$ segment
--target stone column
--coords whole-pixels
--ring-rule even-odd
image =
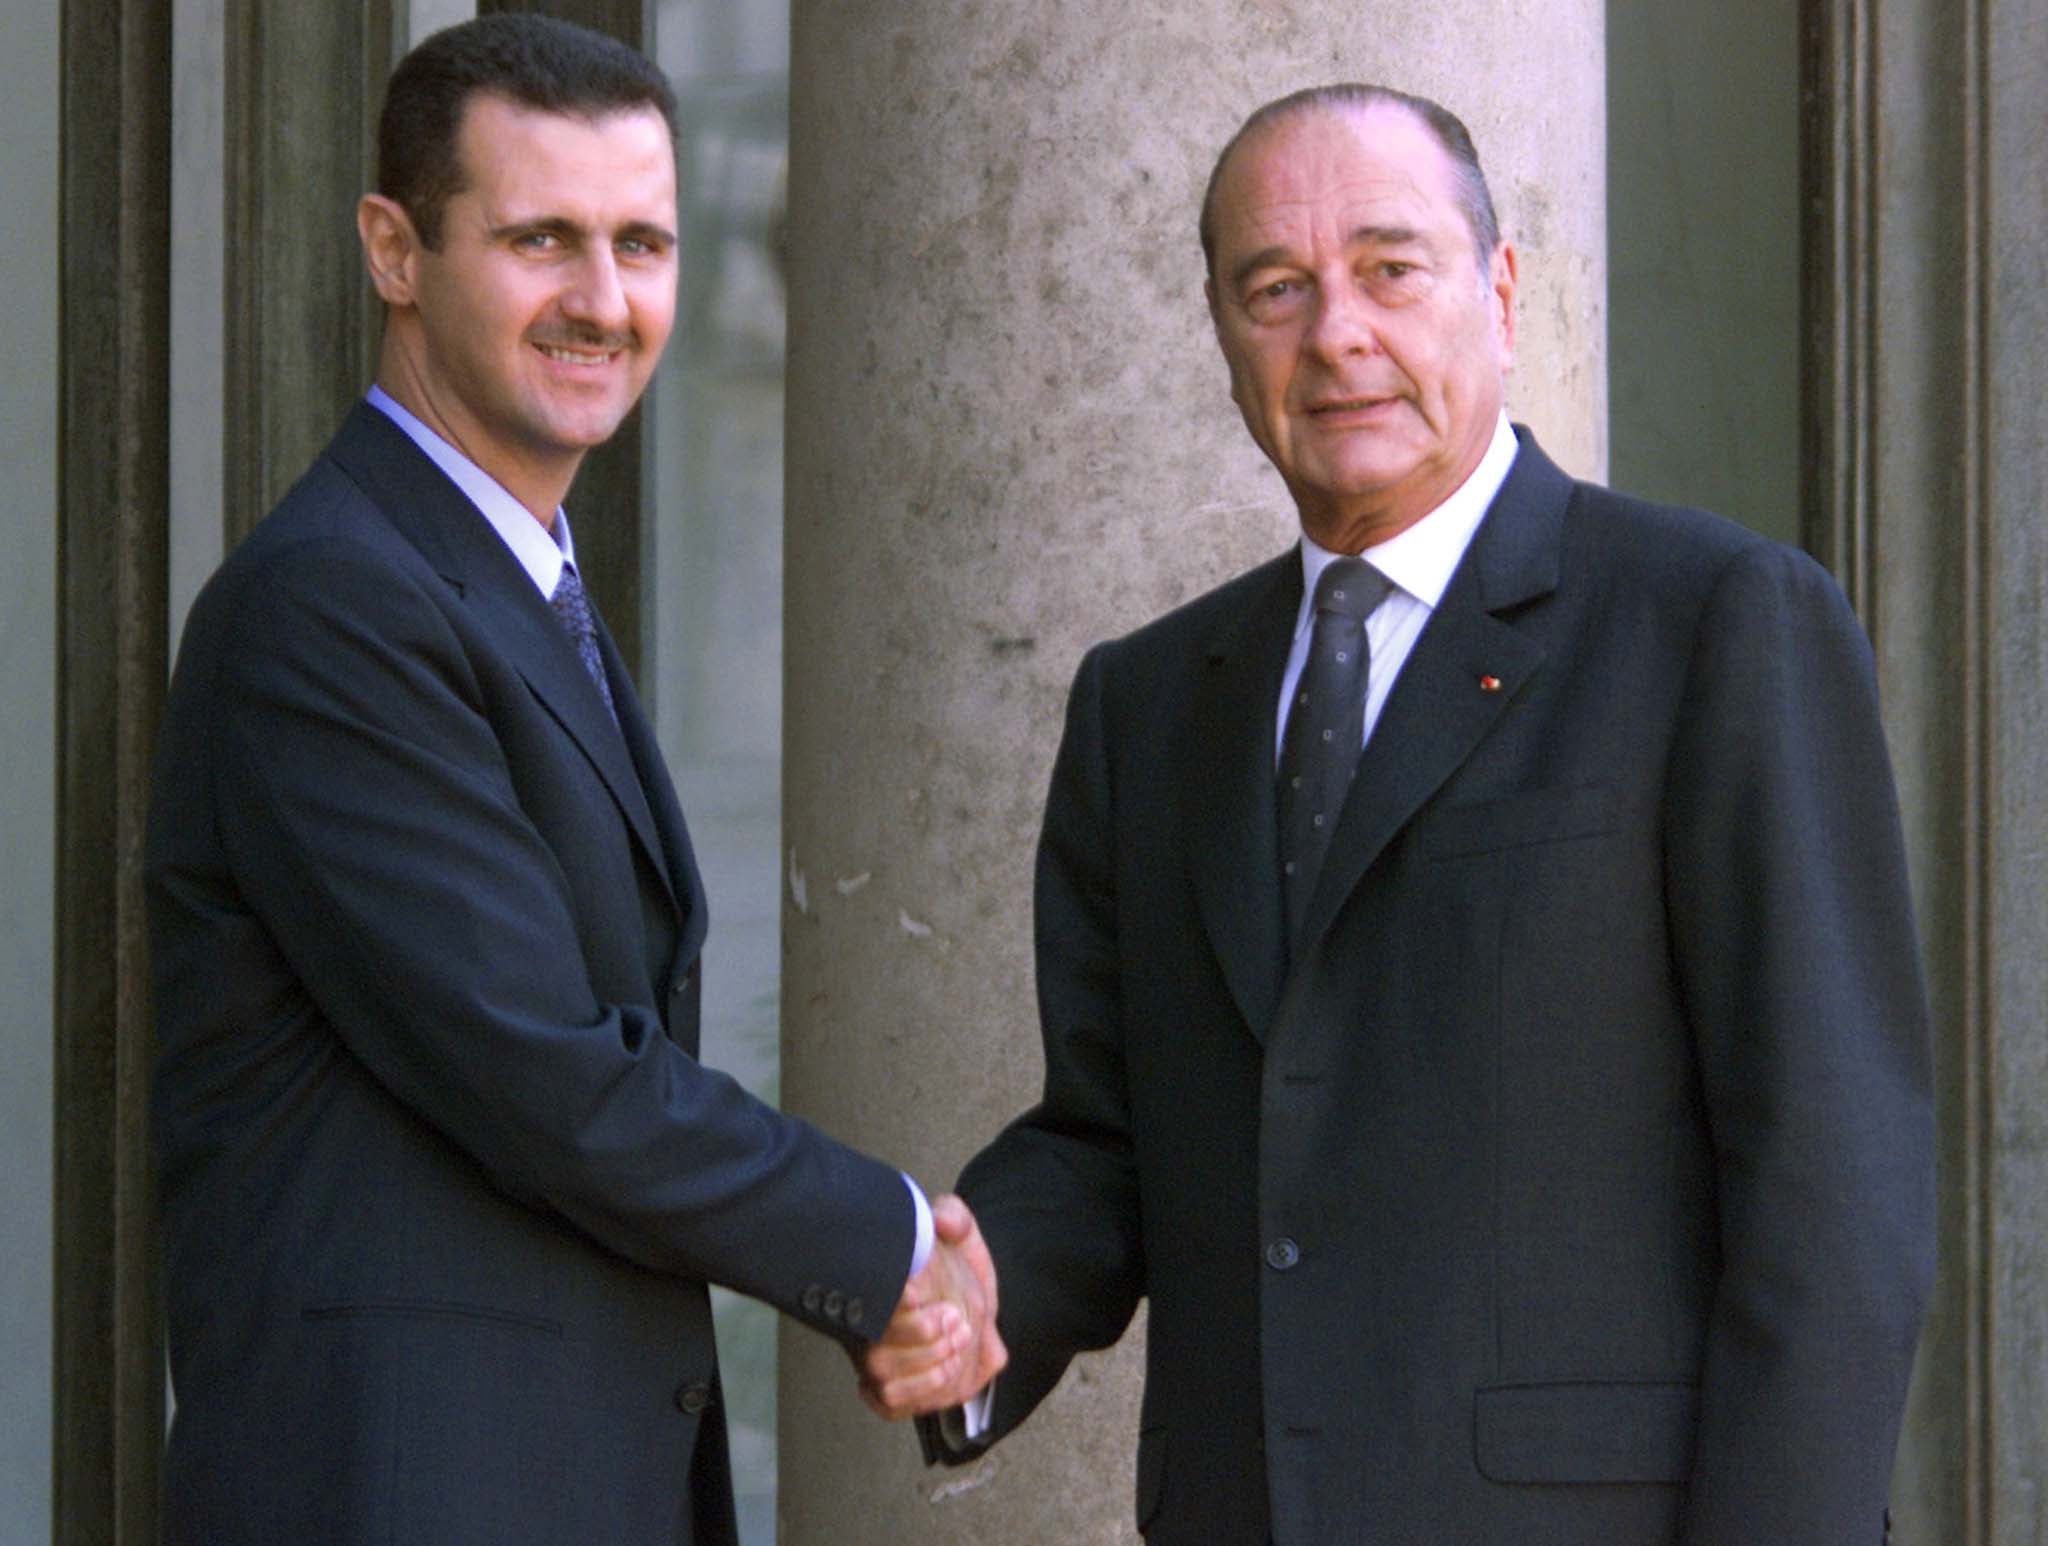
[[[1194,221],[1213,156],[1251,107],[1299,86],[1343,79],[1379,80],[1441,99],[1470,124],[1523,263],[1520,352],[1510,404],[1567,468],[1598,477],[1605,465],[1604,11],[1595,1],[1459,0],[1406,12],[1319,0],[1191,0],[1175,5],[898,0],[855,6],[797,0],[793,15],[786,571],[784,1089],[786,1105],[943,1187],[996,1128],[1035,1098],[1041,1072],[1030,955],[1030,861],[1067,686],[1082,652],[1279,550],[1294,537],[1292,505],[1238,422],[1207,320]],[[1084,1359],[1024,1430],[966,1472],[923,1471],[910,1433],[877,1425],[856,1405],[844,1356],[794,1328],[782,1337],[781,1539],[790,1546],[856,1541],[1069,1544],[1129,1540],[1140,1362],[1136,1330],[1115,1353]]]

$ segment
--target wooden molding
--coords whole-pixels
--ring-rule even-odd
[[[169,202],[171,103],[169,0],[63,0],[59,486],[58,799],[55,998],[57,1135],[56,1180],[54,1540],[68,1544],[154,1542],[164,1405],[158,1247],[146,1111],[153,1049],[141,883],[142,833],[167,654]]]
[[[1868,629],[1873,623],[1870,510],[1873,477],[1871,440],[1876,346],[1873,306],[1876,207],[1873,191],[1875,132],[1871,85],[1876,63],[1872,0],[1806,0],[1802,7],[1801,47],[1802,169],[1802,539],[1806,547],[1835,573]]]
[[[374,182],[376,112],[393,60],[393,0],[307,5],[287,0],[226,0],[223,484],[225,543],[231,549],[304,471],[372,378],[382,317],[366,278],[354,230],[355,203]]]

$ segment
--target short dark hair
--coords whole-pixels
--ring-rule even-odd
[[[1423,125],[1453,162],[1457,200],[1473,237],[1482,274],[1500,240],[1498,220],[1479,158],[1468,129],[1456,115],[1432,100],[1374,84],[1338,83],[1301,90],[1263,105],[1247,118],[1220,153],[1210,175],[1201,208],[1199,232],[1207,271],[1213,279],[1215,258],[1214,203],[1222,172],[1239,145],[1255,131],[1278,120],[1312,111],[1358,110],[1376,106],[1393,106],[1407,111]]]
[[[594,118],[646,108],[659,112],[675,142],[677,110],[673,91],[664,73],[643,54],[602,33],[551,17],[526,13],[494,13],[431,34],[401,60],[388,83],[378,129],[377,191],[403,206],[427,249],[438,250],[445,202],[465,187],[457,140],[464,112],[473,96],[493,94],[523,108]]]

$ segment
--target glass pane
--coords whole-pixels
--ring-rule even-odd
[[[654,397],[648,428],[654,448],[648,601],[656,719],[705,875],[713,916],[705,963],[703,1058],[772,1102],[779,1094],[779,906],[784,302],[778,252],[787,146],[788,7],[759,0],[663,0],[656,19],[656,53],[678,88],[681,110],[679,201],[682,285],[678,330]],[[744,1546],[770,1546],[775,1537],[775,1314],[757,1302],[714,1292]]]

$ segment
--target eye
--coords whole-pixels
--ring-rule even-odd
[[[1396,280],[1403,278],[1414,271],[1415,265],[1401,260],[1387,260],[1378,265],[1381,277]]]
[[[1298,277],[1286,276],[1266,279],[1251,286],[1246,293],[1242,305],[1245,312],[1255,320],[1274,318],[1290,313],[1305,290],[1304,282]]]
[[[556,233],[545,231],[527,231],[514,236],[511,244],[516,251],[542,253],[553,250],[560,245],[560,238]]]

